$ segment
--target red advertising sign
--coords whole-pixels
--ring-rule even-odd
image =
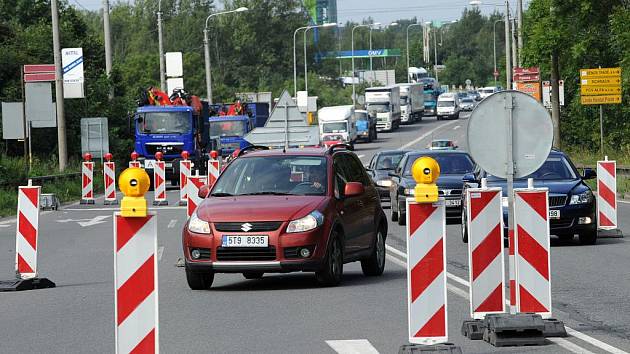
[[[28,82],[26,83],[33,82],[46,82],[55,81],[56,76],[54,72],[50,73],[39,73],[25,74],[24,77],[24,82]]]
[[[523,82],[540,81],[540,75],[538,74],[515,74],[513,80],[513,81],[518,82]]]
[[[540,72],[539,68],[537,67],[521,68],[523,67],[514,67],[513,71],[514,75],[524,74],[525,75],[539,74]]]
[[[24,65],[24,74],[43,73],[54,73],[55,71],[55,65],[53,64],[33,64],[29,65]]]

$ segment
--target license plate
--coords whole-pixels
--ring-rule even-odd
[[[268,247],[268,235],[248,235],[244,236],[232,235],[224,235],[222,238],[222,247]]]
[[[549,218],[552,219],[560,219],[560,210],[549,210]]]
[[[155,160],[150,160],[146,159],[148,160],[144,160],[144,168],[147,169],[154,169],[155,167]]]
[[[446,200],[446,205],[447,207],[452,206],[460,206],[461,204],[461,200],[457,199],[458,200]]]

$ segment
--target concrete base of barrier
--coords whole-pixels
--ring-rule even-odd
[[[543,321],[545,326],[543,333],[544,337],[568,337],[563,321],[556,319],[544,319]]]
[[[104,200],[104,205],[119,205],[118,200]]]
[[[153,206],[164,206],[168,205],[168,201],[166,200],[162,200],[164,201],[153,201]]]
[[[430,345],[408,344],[402,345],[399,350],[398,354],[406,354],[429,353],[434,353],[457,354],[462,354],[461,348],[450,343],[444,343],[442,344]]]
[[[619,229],[606,230],[602,229],[597,229],[598,238],[623,238],[624,236],[621,230]]]
[[[80,202],[80,204],[84,205],[91,204],[95,204],[95,200],[93,199],[85,200],[87,199],[81,199]]]
[[[485,321],[481,320],[468,320],[463,322],[461,330],[461,334],[466,337],[472,340],[482,340],[484,331],[486,327]]]
[[[546,341],[543,333],[545,326],[542,318],[539,314],[527,313],[519,314],[490,314],[485,317],[486,327],[484,331],[483,339],[496,347],[511,346],[540,345],[544,345]]]
[[[55,283],[46,278],[31,278],[29,279],[17,279],[5,281],[0,281],[0,292],[11,291],[19,291],[39,289],[49,288],[53,288],[57,285]]]
[[[187,206],[187,201],[179,201],[178,205],[181,206]]]

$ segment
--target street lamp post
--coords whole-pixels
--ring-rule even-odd
[[[376,22],[378,23],[374,23],[369,26],[369,53],[368,53],[370,61],[370,71],[373,71],[373,66],[372,49],[373,51],[372,42],[372,32],[375,26],[380,26],[380,23]]]
[[[420,26],[422,25],[417,23],[415,24],[411,24],[407,26],[406,33],[406,49],[407,69],[407,79],[408,83],[410,83],[410,79],[408,69],[409,71],[410,63],[409,44],[409,29],[412,27],[416,26]]]
[[[355,78],[355,64],[354,37],[354,33],[355,29],[363,27],[368,27],[371,25],[357,25],[352,28],[351,35],[351,47],[352,59],[351,57],[352,65],[352,93],[353,107],[356,106],[356,99]]]
[[[204,30],[204,44],[205,62],[206,82],[206,86],[208,103],[211,104],[213,103],[212,97],[211,76],[210,56],[208,40],[208,22],[210,18],[215,16],[232,13],[248,11],[248,7],[241,7],[234,10],[227,11],[211,14],[206,18]]]
[[[165,62],[163,46],[163,38],[162,21],[161,0],[159,0],[158,3],[157,21],[158,25],[158,39],[159,57],[160,79],[160,86],[161,90],[165,92],[167,90],[166,86],[165,73]]]
[[[496,45],[496,24],[499,22],[505,21],[503,19],[499,19],[499,20],[494,21],[493,28],[493,48],[494,68],[493,74],[494,78],[494,85],[496,88],[497,84],[497,66]]]
[[[306,37],[308,30],[312,29],[313,28],[321,28],[334,27],[338,25],[335,23],[326,23],[321,25],[307,26],[304,31],[303,43],[304,49],[304,63],[305,85],[305,91],[308,91],[308,79],[307,72],[308,68],[307,63],[307,54]]]

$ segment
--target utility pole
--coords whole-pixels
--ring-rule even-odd
[[[61,59],[59,29],[58,7],[57,0],[51,0],[52,29],[54,60],[56,74],[55,81],[55,87],[57,122],[58,138],[59,170],[64,171],[67,165],[66,127],[65,121],[64,108],[63,75]]]
[[[522,68],[522,60],[523,40],[523,31],[522,27],[523,25],[523,1],[521,0],[517,0],[517,12],[518,30],[517,34],[518,38],[518,66]]]
[[[554,49],[551,56],[551,96],[552,114],[553,136],[553,146],[560,149],[560,118],[559,85],[559,60],[557,52]]]
[[[105,60],[106,72],[107,76],[111,79],[112,61],[111,32],[109,17],[109,10],[110,12],[109,0],[103,0],[103,18],[104,34],[105,56]],[[109,90],[108,96],[110,100],[114,97],[113,86]]]
[[[512,31],[512,67],[518,67],[518,56],[519,54],[517,50],[517,36],[516,25],[516,21],[517,20],[513,19],[509,22],[511,23]]]
[[[160,79],[160,86],[162,91],[166,92],[167,88],[166,86],[165,73],[165,61],[163,45],[162,17],[161,4],[161,0],[158,3],[157,21],[158,25],[158,37],[159,57]]]
[[[434,32],[434,66],[435,76],[436,82],[439,82],[438,75],[437,62],[438,64],[437,49],[437,33],[435,29]]]
[[[509,2],[506,0],[505,5],[505,42],[506,64],[506,90],[512,89],[512,76],[510,48],[510,19]]]

